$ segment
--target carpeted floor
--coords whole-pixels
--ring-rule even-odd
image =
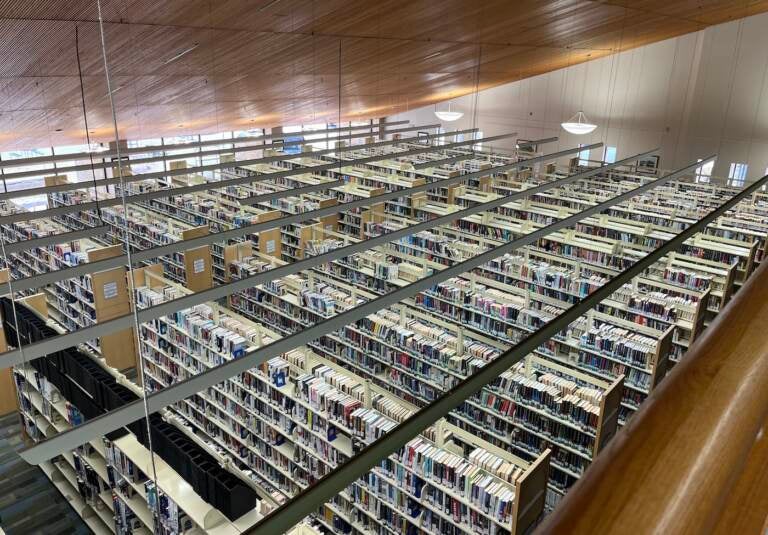
[[[55,535],[86,535],[92,533],[56,488],[39,468],[29,465],[18,456],[17,451],[24,447],[19,420],[16,414],[0,417],[0,527],[8,535],[30,535],[34,534]]]

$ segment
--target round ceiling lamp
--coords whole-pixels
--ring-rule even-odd
[[[561,123],[562,128],[568,132],[577,135],[582,135],[590,133],[596,129],[597,125],[589,121],[583,111],[579,111],[566,122]]]
[[[456,121],[462,117],[464,113],[460,111],[452,111],[452,105],[449,101],[447,110],[438,110],[436,104],[435,114],[440,120],[448,122]]]

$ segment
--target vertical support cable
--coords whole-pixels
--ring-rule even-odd
[[[128,216],[125,185],[123,179],[123,174],[119,133],[108,65],[101,7],[101,0],[96,0],[97,4],[100,37],[104,69],[111,111],[116,148],[117,164],[124,221],[123,230],[128,266],[127,274],[129,297],[129,303],[133,316],[133,328],[136,339],[140,340],[140,333],[135,294],[131,245],[131,238],[128,229]],[[143,392],[142,399],[144,407],[144,417],[147,433],[152,469],[153,481],[157,489],[157,473],[154,452],[152,442],[152,435],[149,422],[149,410],[143,366],[143,359],[140,359],[137,366]],[[154,513],[155,518],[159,521],[159,508]]]

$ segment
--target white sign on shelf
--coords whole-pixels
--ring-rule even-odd
[[[117,282],[112,281],[104,284],[103,289],[103,293],[104,299],[110,299],[116,297],[118,293],[117,288]]]
[[[268,240],[266,243],[266,253],[269,254],[274,253],[276,248],[275,244],[275,240]]]
[[[195,274],[200,273],[204,271],[205,265],[204,259],[195,259],[193,263],[193,271]]]

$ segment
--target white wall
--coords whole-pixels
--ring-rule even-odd
[[[454,99],[454,107],[466,113],[461,120],[443,125],[448,129],[478,127],[486,136],[514,131],[526,139],[560,136],[560,141],[545,146],[550,151],[601,141],[618,149],[618,158],[628,156],[656,147],[661,147],[661,167],[671,170],[714,153],[719,155],[714,171],[714,176],[727,176],[730,163],[736,161],[749,163],[748,181],[763,177],[768,165],[768,14],[765,13],[553,72],[482,91],[475,106],[474,94]],[[581,108],[599,128],[590,135],[576,136],[566,133],[559,125]],[[407,118],[418,124],[437,122],[431,106],[393,116],[393,120]],[[590,158],[603,159],[599,149]]]

